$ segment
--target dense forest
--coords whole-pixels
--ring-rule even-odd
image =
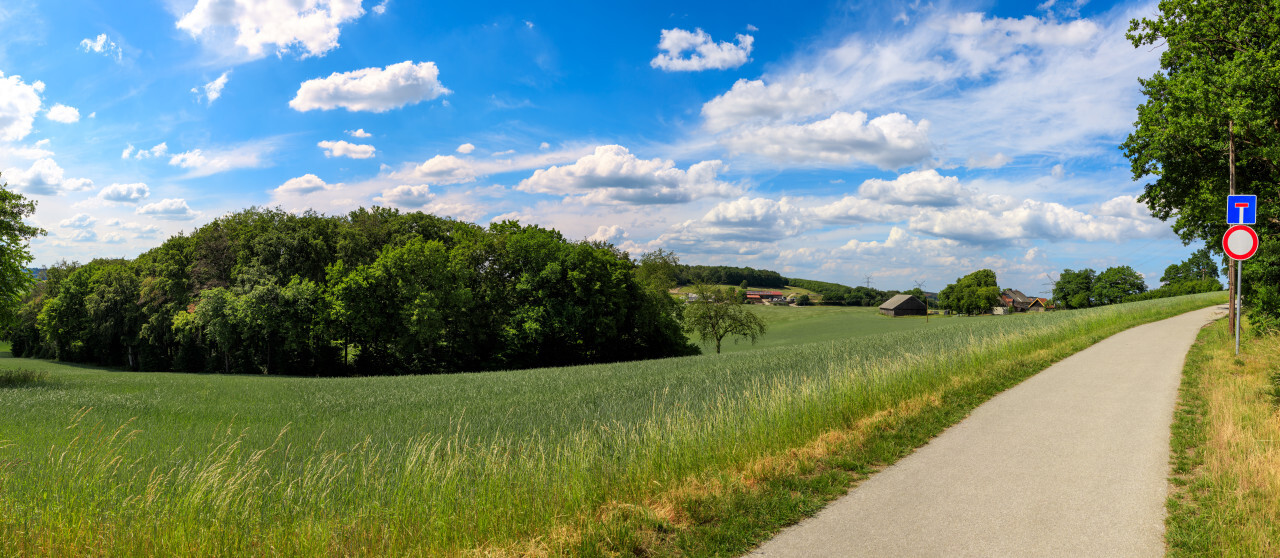
[[[175,236],[133,260],[99,259],[86,264],[64,263],[51,267],[23,300],[16,322],[6,332],[15,354],[141,369],[313,375],[360,375],[488,370],[653,358],[698,353],[680,329],[681,306],[665,292],[674,277],[651,279],[655,273],[637,273],[641,265],[605,243],[567,241],[559,232],[509,221],[482,227],[445,218],[375,207],[335,217],[256,208],[224,216],[187,234]]]
[[[785,288],[788,280],[775,271],[759,270],[748,267],[714,266],[695,265],[680,265],[678,273],[678,281],[679,285],[700,284],[723,285],[740,285],[744,283],[751,287],[774,288]]]

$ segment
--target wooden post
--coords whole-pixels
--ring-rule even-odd
[[[1230,294],[1239,292],[1238,285],[1239,278],[1238,270],[1238,266],[1231,266],[1228,261],[1228,290],[1231,301],[1229,312],[1229,322],[1228,327],[1232,329],[1236,328],[1238,319],[1237,304],[1237,300]],[[1228,125],[1229,185],[1229,195],[1235,195],[1236,192],[1234,144],[1233,120],[1229,120]]]

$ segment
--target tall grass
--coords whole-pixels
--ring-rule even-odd
[[[1280,337],[1242,338],[1240,356],[1234,355],[1234,336],[1224,322],[1204,329],[1189,354],[1180,391],[1180,407],[1173,428],[1173,490],[1167,504],[1166,537],[1170,556],[1280,556],[1280,410],[1277,406],[1275,376],[1280,367]]]
[[[935,328],[733,354],[571,368],[429,377],[328,380],[102,372],[24,361],[23,366],[48,368],[57,385],[0,392],[0,438],[10,441],[0,453],[0,554],[95,554],[453,554],[476,550],[545,553],[595,552],[577,546],[610,506],[641,501],[706,471],[731,469],[774,452],[803,445],[832,428],[846,425],[968,377],[977,377],[1003,360],[1068,340],[1085,339],[1222,301],[1218,293],[1043,315],[952,319]]]

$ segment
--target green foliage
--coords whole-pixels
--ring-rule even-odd
[[[783,288],[789,284],[787,279],[776,272],[768,270],[759,270],[748,267],[714,266],[707,266],[699,265],[693,266],[679,265],[678,284],[683,285],[698,284],[749,285],[753,287],[770,288]]]
[[[807,306],[811,305],[811,300],[808,294],[802,294],[796,297],[796,306]]]
[[[1223,218],[1233,151],[1237,194],[1257,194],[1259,201],[1256,229],[1262,239],[1260,252],[1265,251],[1280,230],[1280,131],[1274,115],[1280,114],[1280,51],[1275,38],[1280,35],[1280,3],[1273,0],[1165,0],[1153,18],[1132,21],[1128,36],[1137,48],[1163,48],[1160,70],[1149,79],[1141,81],[1146,100],[1139,108],[1135,129],[1121,147],[1131,162],[1134,179],[1152,177],[1139,200],[1145,202],[1156,218],[1174,220],[1173,228],[1186,244],[1198,241],[1214,246],[1228,226]],[[1280,283],[1268,282],[1276,273],[1277,258],[1258,254],[1245,265],[1245,303],[1251,319],[1260,325],[1280,321]]]
[[[1128,296],[1124,298],[1123,302],[1134,302],[1202,293],[1223,291],[1223,287],[1220,281],[1211,278],[1202,280],[1188,280],[1165,285],[1159,288]]]
[[[252,208],[220,218],[184,236],[175,236],[132,261],[104,260],[55,266],[25,297],[9,334],[15,354],[92,362],[141,369],[267,374],[364,375],[486,370],[674,356],[698,352],[681,331],[681,307],[661,288],[674,280],[675,254],[660,251],[638,266],[609,245],[566,241],[559,232],[505,221],[486,229],[448,219],[381,208],[359,209],[344,217],[326,217],[310,212],[297,215],[274,209]]]
[[[999,303],[999,296],[1000,290],[997,285],[994,271],[987,269],[981,269],[958,279],[955,283],[949,285],[938,294],[938,302],[940,306],[957,312],[972,315],[990,312],[993,307]]]
[[[767,327],[764,321],[743,304],[744,291],[700,285],[695,289],[696,299],[690,302],[684,314],[686,330],[695,333],[705,342],[714,340],[717,354],[721,352],[722,340],[727,336],[735,336],[750,340],[754,344],[760,336],[766,332]]]
[[[11,324],[17,317],[23,298],[28,292],[35,280],[26,268],[32,258],[29,249],[29,242],[32,238],[46,234],[45,230],[27,224],[23,221],[34,214],[36,203],[9,189],[7,183],[0,183],[0,326]]]
[[[1162,283],[1169,284],[1178,283],[1186,281],[1201,281],[1209,279],[1217,279],[1219,275],[1218,267],[1211,254],[1209,248],[1205,247],[1195,252],[1186,260],[1178,264],[1172,264],[1167,267],[1160,280]]]
[[[1105,270],[1096,277],[1092,285],[1092,298],[1095,305],[1107,305],[1121,302],[1130,296],[1140,294],[1147,290],[1145,283],[1141,275],[1128,266],[1115,266]]]
[[[851,287],[840,284],[813,280],[790,278],[785,280],[788,285],[803,288],[817,293],[822,296],[821,304],[832,305],[863,306],[877,307],[897,294],[897,291],[883,291],[863,286]]]
[[[1053,290],[1053,298],[1061,309],[1086,308],[1096,305],[1093,297],[1096,272],[1088,268],[1079,270],[1064,269],[1055,283]]]

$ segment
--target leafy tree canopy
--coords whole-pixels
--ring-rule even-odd
[[[34,237],[46,234],[46,230],[26,224],[25,219],[34,214],[36,203],[9,189],[7,183],[0,182],[0,321],[9,322],[15,318],[22,298],[30,289],[35,280],[26,268],[32,259],[29,249],[29,241]]]
[[[957,312],[972,315],[988,312],[998,303],[1000,290],[997,285],[994,271],[987,269],[981,269],[958,279],[955,283],[949,285],[939,293],[938,301],[941,306]]]
[[[696,298],[690,302],[684,314],[686,330],[698,334],[703,342],[714,341],[717,353],[721,352],[722,340],[729,335],[751,340],[752,344],[767,331],[765,322],[744,304],[740,295],[734,288],[714,287],[699,284],[694,291]]]

